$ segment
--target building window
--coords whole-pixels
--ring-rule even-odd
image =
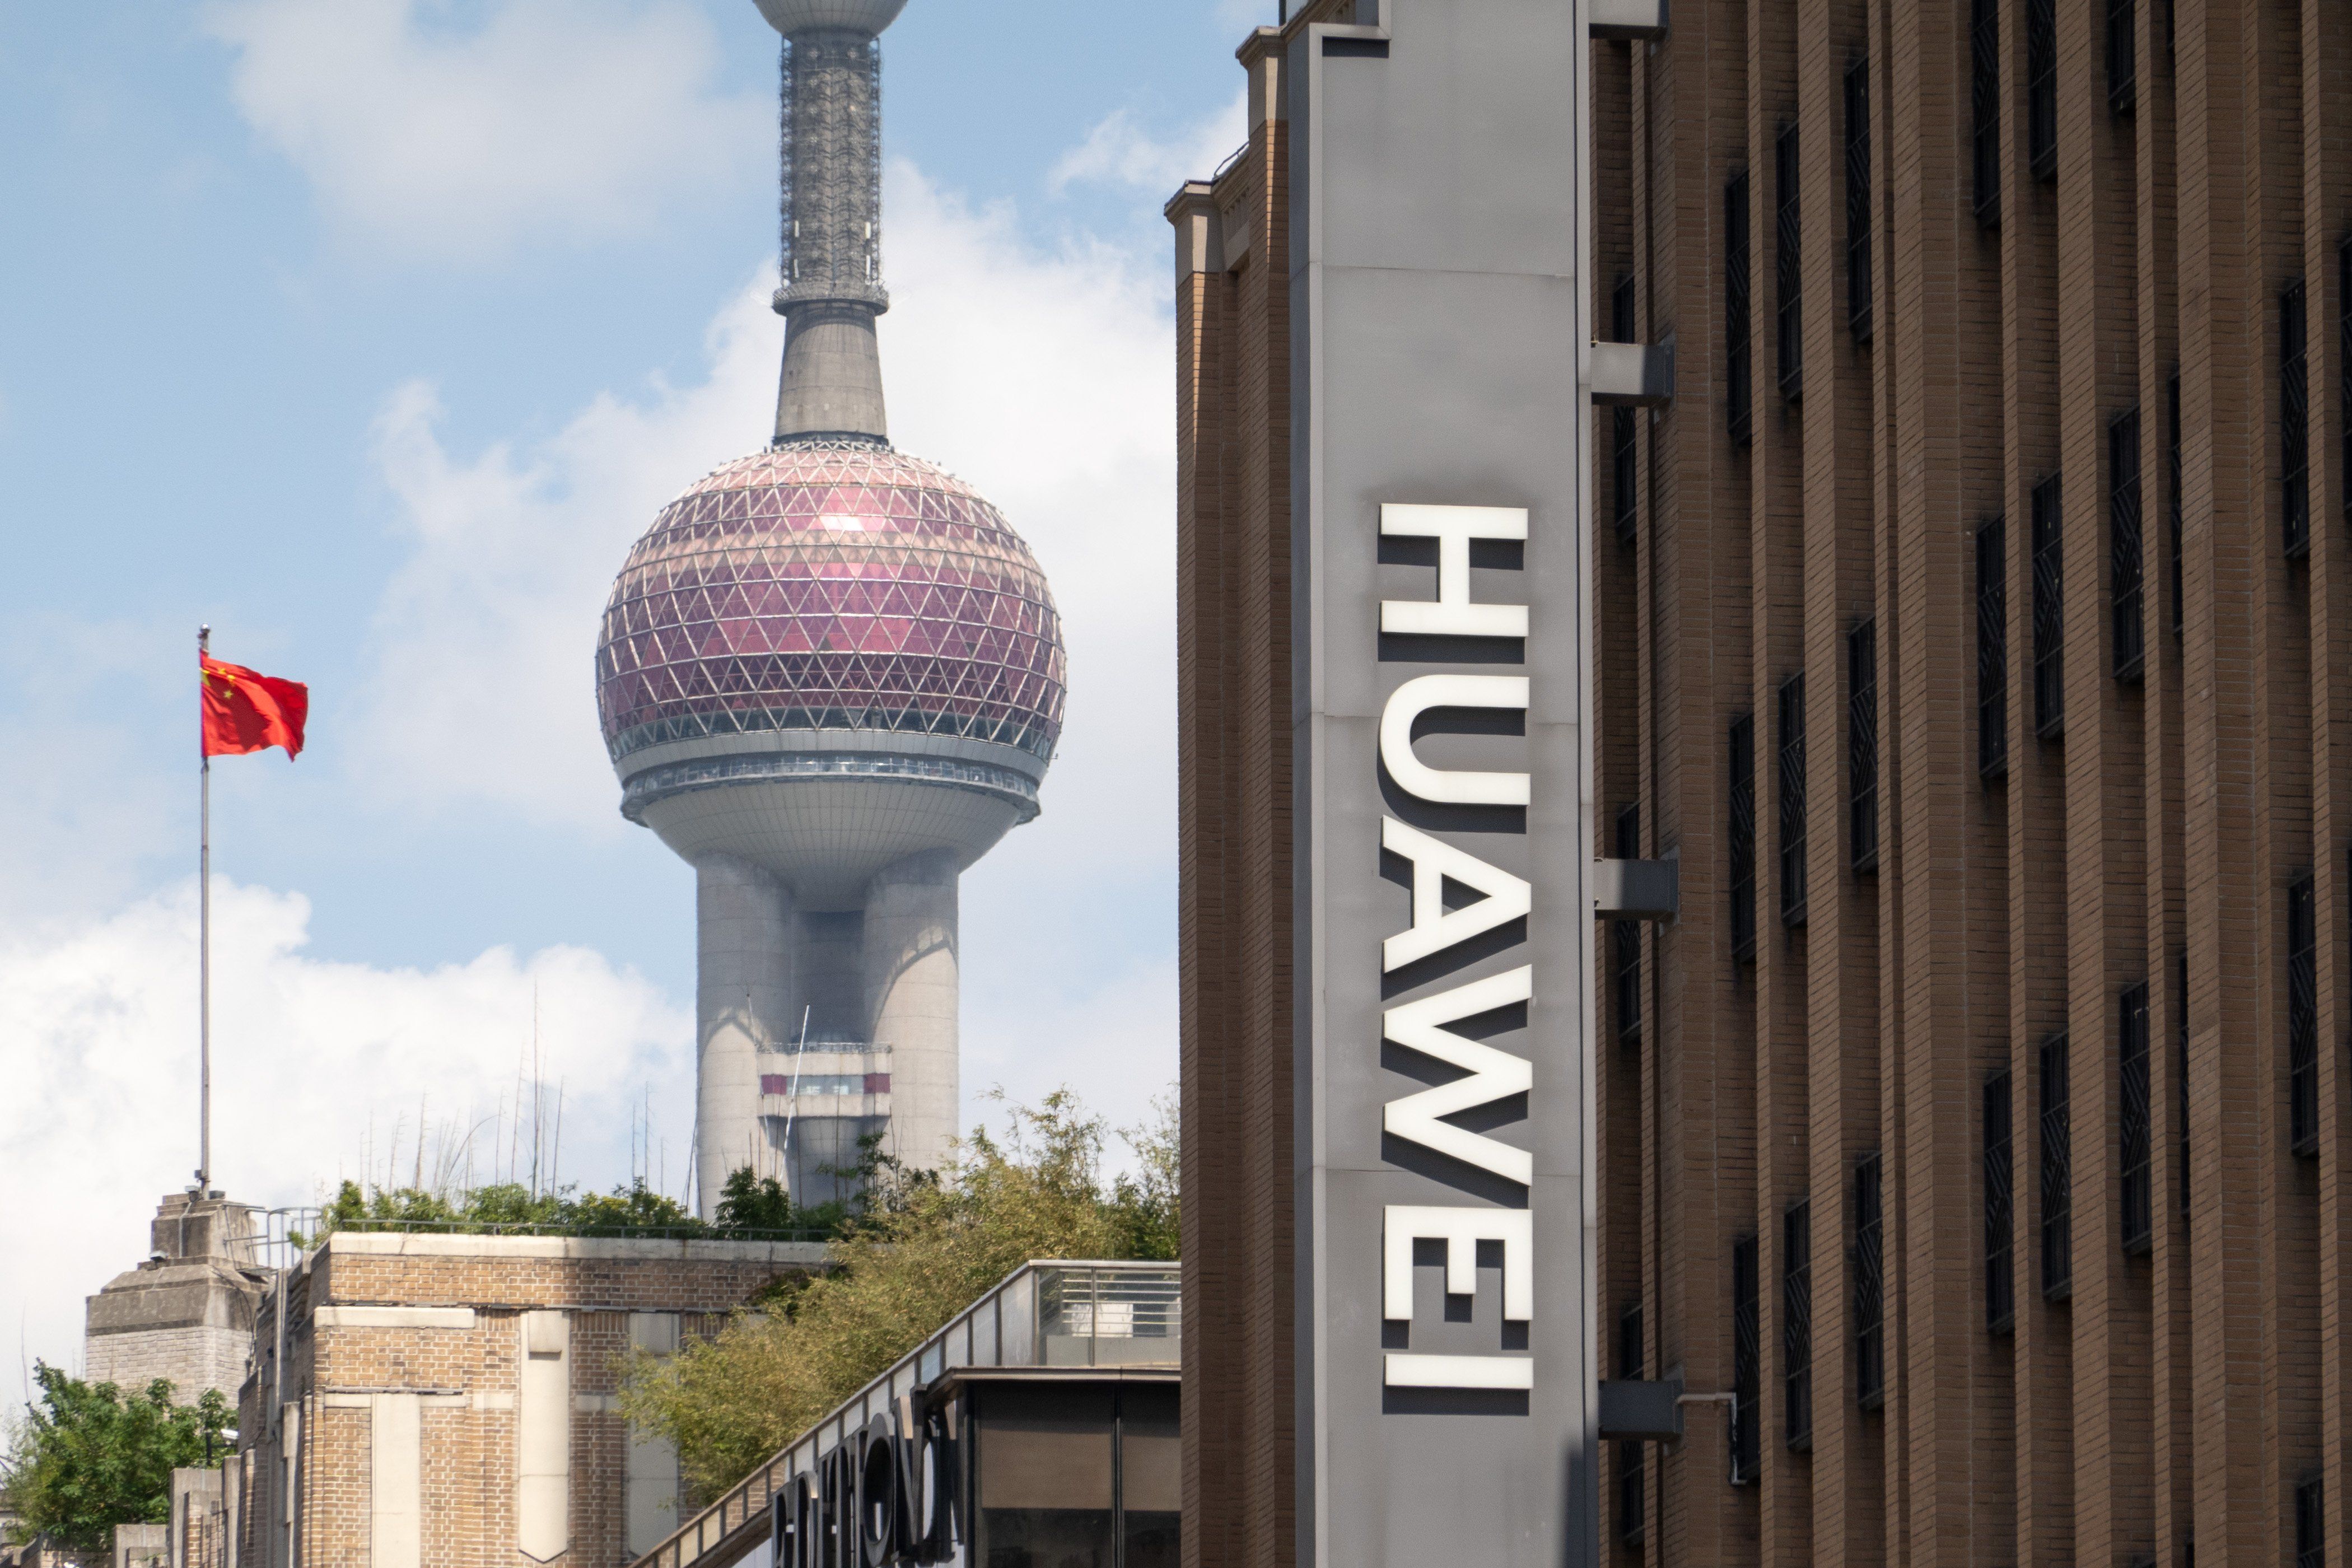
[[[2308,406],[2305,297],[2304,283],[2299,279],[2282,290],[2280,305],[2280,424],[2284,543],[2289,558],[2301,558],[2308,553],[2310,529],[2308,479]]]
[[[1736,446],[1746,446],[1752,438],[1751,309],[1748,177],[1745,170],[1731,179],[1725,191],[1726,273],[1727,405],[1729,434]]]
[[[1874,1152],[1858,1163],[1853,1175],[1854,1268],[1857,1399],[1864,1409],[1876,1409],[1885,1398],[1885,1351],[1883,1206],[1880,1156]]]
[[[1983,1175],[1988,1327],[1995,1335],[2011,1332],[2014,1321],[2013,1222],[2013,1184],[2011,1074],[2003,1070],[1986,1080],[1983,1091]]]
[[[1811,1447],[1812,1426],[1811,1367],[1812,1337],[1811,1320],[1810,1200],[1801,1198],[1785,1211],[1782,1237],[1784,1384],[1787,1442],[1792,1448],[1804,1449]]]
[[[2032,534],[2033,662],[2036,734],[2045,740],[2063,736],[2064,720],[2063,507],[2060,477],[2053,475],[2036,485],[2032,494]]]
[[[1849,816],[1852,861],[1857,873],[1874,870],[1878,858],[1878,752],[1874,621],[1864,621],[1848,632],[1847,644],[1849,690],[1848,735],[1849,763]]]
[[[2025,0],[2026,19],[2029,154],[2032,174],[2039,182],[2056,178],[2056,35],[2053,0]]]
[[[1869,110],[1869,62],[1866,57],[1853,61],[1845,71],[1843,89],[1846,196],[1846,247],[1849,327],[1857,343],[1870,342],[1874,329],[1872,258],[1872,151]]]
[[[1775,146],[1775,247],[1778,383],[1783,395],[1794,400],[1801,395],[1802,366],[1801,267],[1802,237],[1799,205],[1800,178],[1798,130],[1794,122],[1780,127]]]
[[[1990,779],[2005,773],[2007,759],[2007,694],[2005,557],[2003,520],[1997,518],[1982,523],[1975,536],[1979,774]]]
[[[2287,889],[2287,917],[2290,1130],[2294,1153],[2306,1156],[2317,1154],[2319,1122],[2315,949],[2315,896],[2313,872],[2305,870]]]
[[[1621,405],[1612,408],[1614,530],[1620,544],[1631,545],[1635,540],[1638,508],[1638,482],[1637,408]],[[1635,342],[1635,287],[1631,274],[1620,279],[1612,291],[1612,340],[1619,342]]]
[[[2041,1135],[2042,1269],[2043,1296],[2053,1300],[2071,1296],[2071,1125],[2069,1101],[2069,1041],[2063,1031],[2044,1042],[2040,1050],[2042,1104],[2040,1124]]]
[[[1971,0],[1970,23],[1973,203],[1975,216],[1981,226],[1997,227],[2000,222],[2000,195],[1999,26],[1998,0]]]
[[[2113,658],[2116,679],[2130,683],[2141,678],[2144,652],[2144,560],[2141,513],[2139,416],[2136,407],[2114,419],[2109,428],[2109,529]]]
[[[2319,1476],[2312,1476],[2298,1483],[2294,1496],[2295,1568],[2325,1568],[2323,1481]]]
[[[2130,112],[2136,105],[2137,72],[2134,0],[2107,0],[2105,45],[2108,92],[2111,111],[2118,114]]]
[[[1760,1469],[1760,1312],[1758,1239],[1752,1236],[1735,1242],[1733,1249],[1734,1330],[1734,1401],[1730,1426],[1731,1479],[1734,1485],[1752,1484]]]
[[[2179,373],[2176,367],[2168,382],[2168,472],[2171,598],[2171,631],[2177,647],[2181,640],[2185,623],[2185,600],[2183,592],[2184,530],[2181,395]]]
[[[2176,1052],[2177,1109],[2179,1120],[2179,1208],[2185,1216],[2191,1207],[2192,1192],[2189,1076],[2189,1037],[2188,959],[2185,951],[2176,962]]]
[[[1618,1538],[1628,1544],[1639,1544],[1645,1535],[1645,1446],[1636,1440],[1617,1444],[1618,1480]],[[1618,1332],[1617,1376],[1634,1382],[1643,1377],[1644,1354],[1643,1306],[1637,1300],[1621,1316]]]
[[[2151,1124],[2149,1052],[2149,992],[2146,983],[2124,990],[2119,1000],[2119,1084],[2121,1106],[2121,1199],[2123,1247],[2126,1253],[2144,1254],[2152,1247]]]
[[[1801,672],[1791,677],[1778,688],[1778,754],[1780,912],[1785,924],[1803,924],[1807,910],[1807,833],[1805,713],[1805,678]]]
[[[1643,1018],[1640,922],[1632,921],[1612,921],[1612,938],[1618,1037],[1622,1045],[1637,1045],[1641,1037]],[[1615,828],[1615,853],[1620,859],[1639,859],[1639,805],[1627,805],[1618,815]]]
[[[1754,959],[1756,945],[1754,729],[1753,717],[1744,715],[1731,721],[1728,741],[1730,783],[1729,847],[1730,931],[1735,960],[1745,963]]]

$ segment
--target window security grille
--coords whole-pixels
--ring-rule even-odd
[[[1778,757],[1780,911],[1783,922],[1792,926],[1804,923],[1807,909],[1807,834],[1805,710],[1805,677],[1800,672],[1782,683],[1778,690]]]
[[[2168,474],[2171,600],[2170,625],[2176,647],[2181,640],[2185,623],[2185,601],[2183,594],[2184,528],[2181,398],[2179,372],[2176,368],[2168,381]]]
[[[1874,870],[1878,860],[1878,753],[1874,621],[1864,621],[1849,632],[1847,639],[1849,694],[1848,741],[1850,849],[1856,872]]]
[[[2317,1010],[2315,957],[2315,897],[2313,873],[2306,870],[2291,883],[2287,890],[2288,994],[2289,1005],[2289,1090],[2291,1139],[2294,1153],[2305,1156],[2316,1155],[2318,1145]]]
[[[2064,651],[2063,510],[2060,477],[2054,475],[2037,484],[2032,494],[2033,663],[2036,734],[2044,740],[2063,736],[2064,722]]]
[[[1988,1079],[1983,1089],[1984,1213],[1988,1327],[1995,1335],[2010,1332],[2014,1324],[2013,1181],[2011,1075],[2004,1070]]]
[[[2189,1044],[2188,960],[2185,952],[2177,958],[2175,971],[2176,1053],[2177,1110],[2179,1121],[2179,1204],[2184,1215],[2190,1210],[2193,1193],[2189,1088]]]
[[[1793,122],[1780,128],[1775,145],[1775,253],[1778,384],[1783,395],[1793,400],[1801,395],[1803,365],[1801,300],[1801,229],[1800,209],[1800,168],[1798,130]]]
[[[2152,1246],[2151,1140],[2148,986],[2144,983],[2124,990],[2119,1004],[2119,1083],[2121,1108],[2121,1209],[2123,1247],[2127,1253],[2146,1253]]]
[[[1730,930],[1734,958],[1742,963],[1754,959],[1756,945],[1754,724],[1752,717],[1744,715],[1731,721],[1728,739],[1728,765],[1730,779],[1728,840],[1729,851]]]
[[[2109,542],[2111,595],[2111,637],[2115,676],[2120,681],[2137,681],[2141,678],[2144,651],[2144,554],[2141,510],[2139,414],[2136,407],[2114,419],[2109,429]]]
[[[1874,1152],[1857,1163],[1853,1178],[1854,1259],[1857,1398],[1864,1409],[1876,1409],[1885,1398],[1885,1337],[1883,1248],[1883,1202],[1880,1156]]]
[[[2321,1478],[2313,1475],[2297,1484],[2294,1496],[2295,1568],[2325,1568],[2323,1483]]]
[[[1641,969],[1640,921],[1621,921],[1612,922],[1612,963],[1618,1038],[1622,1045],[1636,1046],[1642,1036],[1643,1005]],[[1639,805],[1628,805],[1619,813],[1615,826],[1615,855],[1621,859],[1639,858]]]
[[[2135,0],[2108,0],[2105,45],[2109,105],[2112,111],[2118,114],[2130,112],[2136,105],[2137,79]]]
[[[2280,304],[2280,351],[2279,359],[2283,529],[2285,552],[2290,558],[2301,558],[2308,553],[2310,540],[2308,453],[2309,413],[2307,378],[2305,296],[2303,281],[2297,279],[2282,291]]]
[[[1630,545],[1634,542],[1638,511],[1638,409],[1622,405],[1612,407],[1613,521],[1619,543]],[[1619,342],[1636,342],[1636,305],[1634,279],[1630,274],[1618,279],[1612,293],[1612,340]]]
[[[1749,1237],[1735,1242],[1733,1251],[1734,1326],[1734,1396],[1730,1433],[1732,1485],[1745,1485],[1756,1481],[1760,1468],[1760,1311],[1758,1238]]]
[[[2032,174],[2037,181],[2052,181],[2056,175],[2056,33],[2053,0],[2026,0],[2029,153]]]
[[[2062,1300],[2071,1296],[2071,1124],[2069,1102],[2069,1044],[2063,1031],[2042,1045],[2040,1055],[2042,1100],[2041,1119],[2042,1275],[2044,1297]]]
[[[1811,1315],[1810,1203],[1802,1198],[1784,1211],[1782,1256],[1783,1364],[1787,1443],[1795,1449],[1810,1448],[1813,1431],[1811,1368],[1812,1338]]]
[[[1636,1545],[1645,1537],[1645,1450],[1643,1443],[1630,1440],[1617,1445],[1618,1478],[1618,1531],[1621,1541]],[[1643,1308],[1639,1300],[1628,1307],[1619,1321],[1617,1374],[1621,1379],[1638,1380],[1643,1376],[1644,1361]]]
[[[1866,56],[1851,62],[1843,79],[1845,142],[1847,297],[1850,331],[1857,342],[1869,342],[1874,331],[1874,282],[1872,273],[1872,146],[1870,122],[1869,61]]]
[[[1748,176],[1745,170],[1728,181],[1725,194],[1726,272],[1727,408],[1729,436],[1736,446],[1746,446],[1752,438],[1751,309]]]
[[[2004,521],[1997,517],[1983,523],[1975,536],[1979,774],[1990,779],[2005,773],[2008,756],[2007,731],[2006,604]]]
[[[1973,202],[1975,216],[1981,226],[1999,227],[2000,208],[1999,23],[1998,0],[1972,0],[1970,19]]]

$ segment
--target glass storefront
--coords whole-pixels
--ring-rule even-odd
[[[972,1568],[1176,1568],[1180,1536],[1179,1394],[1175,1381],[990,1380],[966,1385],[972,1463]]]

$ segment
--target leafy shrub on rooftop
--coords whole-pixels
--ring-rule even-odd
[[[160,1380],[129,1392],[111,1383],[88,1384],[45,1363],[35,1363],[38,1399],[12,1431],[5,1456],[0,1456],[0,1484],[23,1521],[12,1533],[22,1539],[46,1538],[86,1560],[111,1561],[113,1528],[118,1524],[163,1522],[169,1516],[173,1468],[210,1467],[234,1447],[234,1413],[219,1392],[207,1388],[194,1405],[174,1405],[170,1382]]]

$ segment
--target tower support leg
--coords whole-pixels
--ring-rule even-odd
[[[864,924],[866,1005],[875,1045],[891,1052],[890,1124],[887,1150],[908,1170],[939,1170],[960,1127],[959,1004],[959,867],[948,851],[928,851],[897,862],[877,876],[869,886]]]
[[[793,900],[781,879],[741,858],[716,855],[698,862],[698,1058],[696,1167],[698,1213],[713,1218],[725,1181],[737,1169],[750,1166],[762,1174],[782,1174],[760,1124],[759,1049],[788,1049],[793,1037]]]

